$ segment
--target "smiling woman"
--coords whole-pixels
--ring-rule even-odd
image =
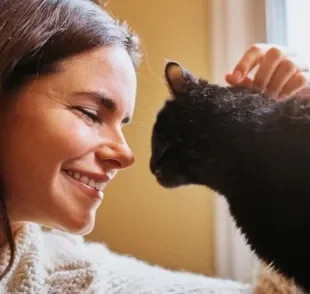
[[[12,199],[9,209],[12,221],[34,221],[49,226],[76,233],[87,233],[93,228],[95,212],[102,199],[103,192],[96,188],[104,188],[120,168],[124,168],[133,164],[134,158],[122,134],[123,121],[133,114],[136,88],[136,79],[133,65],[127,52],[121,48],[105,47],[81,54],[58,64],[59,73],[34,79],[16,94],[4,121],[6,143],[3,160],[8,199]],[[107,98],[99,100],[97,95],[75,95],[82,92],[87,93],[104,92]],[[44,163],[44,167],[37,168],[40,162]],[[30,133],[34,136],[34,140],[29,140]],[[16,115],[9,115],[15,110]],[[41,195],[45,195],[43,202]]]
[[[136,88],[135,70],[128,54],[123,48],[104,47],[74,57],[59,63],[59,73],[34,79],[26,85],[16,94],[4,121],[6,144],[4,154],[4,174],[7,190],[7,197],[12,200],[9,205],[11,220],[17,222],[25,220],[39,222],[44,225],[76,233],[87,233],[93,228],[95,212],[101,202],[104,193],[96,188],[104,188],[119,169],[130,166],[135,159],[122,134],[123,121],[133,114]],[[97,95],[75,95],[82,92],[87,93],[103,92],[110,99],[99,100]],[[38,163],[44,163],[44,167],[38,168]],[[28,140],[30,132],[34,139]],[[15,115],[10,115],[14,110],[18,110]]]
[[[122,131],[123,125],[129,122],[134,110],[136,90],[136,80],[135,67],[139,62],[140,55],[137,37],[90,1],[60,1],[31,0],[27,1],[2,1],[0,5],[2,27],[0,29],[1,38],[0,45],[1,56],[0,67],[1,115],[1,192],[0,199],[3,234],[1,239],[8,242],[11,250],[11,258],[2,274],[3,278],[12,265],[15,253],[14,235],[24,228],[25,222],[34,222],[50,227],[73,233],[86,234],[93,228],[95,213],[103,198],[103,189],[112,179],[119,169],[129,166],[134,162],[134,157],[125,140]],[[28,23],[24,26],[18,26],[19,22]]]

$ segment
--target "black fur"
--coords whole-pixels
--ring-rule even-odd
[[[176,88],[168,72],[170,66],[177,66],[171,62],[166,65],[166,76],[172,96],[158,114],[153,130],[152,143],[152,155],[150,167],[161,186],[170,188],[190,184],[205,185],[221,194],[227,199],[232,215],[244,234],[253,251],[267,263],[273,263],[276,269],[290,277],[306,290],[310,292],[310,182],[310,97],[294,97],[284,101],[277,101],[261,94],[241,87],[222,87],[210,84],[205,80],[195,78],[182,67],[183,89]]]

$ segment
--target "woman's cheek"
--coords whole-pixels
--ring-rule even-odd
[[[63,149],[65,151],[75,157],[80,156],[91,151],[96,145],[98,141],[96,138],[95,134],[90,128],[84,127],[79,127],[74,129],[68,130],[67,134],[62,138],[60,138],[60,142],[65,145]]]
[[[64,152],[68,153],[68,156],[73,157],[77,157],[82,156],[92,151],[100,143],[100,139],[98,137],[97,132],[95,132],[93,128],[85,125],[79,124],[67,128],[66,134],[61,134],[60,139],[59,137],[59,142],[63,142],[60,144],[64,144],[63,148],[62,148]]]
[[[66,160],[78,158],[91,152],[102,142],[102,127],[95,123],[91,124],[84,120],[85,119],[67,109],[59,109],[51,113],[50,114],[49,119],[46,119],[49,116],[45,116],[46,121],[45,125],[49,128],[45,132],[41,129],[41,135],[45,133],[44,135],[47,140],[49,145],[55,150],[51,153],[57,152],[58,155],[54,155],[60,159]]]

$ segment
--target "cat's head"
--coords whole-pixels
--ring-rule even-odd
[[[221,88],[215,85],[211,85],[205,80],[199,79],[179,64],[175,62],[167,62],[165,70],[165,76],[171,95],[170,99],[167,100],[164,106],[159,112],[153,128],[152,141],[152,155],[150,163],[150,167],[152,172],[162,186],[171,188],[191,184],[201,184],[201,175],[206,173],[206,168],[211,172],[213,165],[212,152],[210,148],[209,139],[208,113],[211,111],[208,108],[208,100],[211,100]]]

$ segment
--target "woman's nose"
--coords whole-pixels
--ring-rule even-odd
[[[119,138],[122,140],[116,141],[112,140],[108,143],[103,144],[99,149],[98,147],[97,155],[100,160],[103,161],[107,162],[107,161],[111,164],[113,168],[118,169],[123,169],[128,167],[132,165],[135,161],[135,157],[131,149],[128,145],[124,138]]]
[[[125,144],[121,144],[116,148],[118,149],[116,152],[116,158],[110,160],[115,160],[118,162],[119,168],[123,169],[128,167],[134,164],[135,160],[135,157],[131,149],[126,142]]]

